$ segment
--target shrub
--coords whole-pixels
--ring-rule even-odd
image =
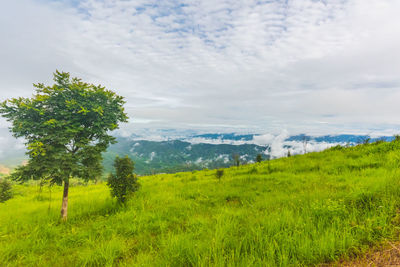
[[[215,174],[217,179],[219,179],[220,180],[224,174],[224,170],[222,169],[218,169],[217,171],[216,169],[216,174]]]
[[[371,140],[372,139],[368,137],[363,140],[363,144],[369,144]]]
[[[240,163],[240,155],[236,153],[235,152],[232,156],[234,164],[234,166],[239,167]]]
[[[254,167],[250,169],[248,173],[251,174],[257,174],[258,172],[257,168]]]
[[[125,203],[126,201],[133,193],[139,189],[140,185],[137,181],[137,176],[133,173],[134,167],[134,163],[127,155],[123,158],[116,157],[115,162],[114,160],[114,165],[116,172],[115,174],[110,174],[108,178],[107,184],[111,189],[111,195],[117,198],[120,203]]]
[[[12,186],[11,182],[5,179],[1,179],[0,177],[0,203],[3,202],[4,202],[12,198],[13,197],[12,190]]]
[[[335,151],[339,151],[344,149],[344,147],[340,145],[335,145],[337,146],[333,146],[329,149]]]

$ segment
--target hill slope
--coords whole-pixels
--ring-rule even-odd
[[[47,188],[41,194],[35,186],[17,186],[18,196],[0,206],[0,262],[10,266],[63,266],[80,265],[95,266],[128,265],[157,266],[164,265],[179,266],[236,265],[243,266],[258,265],[264,266],[311,265],[334,260],[364,249],[381,240],[394,237],[400,218],[398,211],[400,204],[400,142],[376,143],[347,148],[338,147],[319,153],[314,153],[234,168],[226,169],[220,181],[215,177],[215,171],[201,171],[140,177],[141,189],[126,207],[119,207],[110,199],[108,190],[104,184],[71,187],[69,221],[63,225],[58,219],[62,188],[54,187],[50,198]]]

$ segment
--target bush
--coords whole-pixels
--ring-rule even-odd
[[[123,158],[116,157],[114,162],[114,166],[117,174],[110,174],[108,178],[107,184],[111,189],[111,195],[117,198],[120,203],[125,203],[128,198],[136,191],[139,189],[140,185],[137,181],[137,176],[133,173],[134,167],[134,163],[127,155]]]
[[[236,153],[235,152],[232,156],[234,164],[234,166],[239,167],[240,163],[240,155]]]
[[[12,186],[11,182],[5,179],[0,178],[0,203],[3,202],[4,202],[12,198],[13,197],[12,190]]]
[[[254,167],[249,170],[249,174],[257,174],[258,172],[257,168]]]
[[[216,174],[216,178],[220,180],[224,174],[224,170],[223,169],[219,169],[217,170],[215,176]]]
[[[335,145],[337,146],[333,146],[329,149],[331,150],[336,151],[344,150],[344,147],[340,145]]]
[[[263,158],[261,154],[257,154],[256,158],[256,162],[259,163],[263,161]]]

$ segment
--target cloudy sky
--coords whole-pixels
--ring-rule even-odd
[[[287,130],[291,133],[330,133],[359,132],[375,134],[379,132],[400,132],[400,0],[185,0],[181,1],[129,0],[10,0],[1,2],[0,15],[0,100],[20,96],[30,96],[33,92],[32,83],[40,82],[51,83],[52,74],[56,69],[66,71],[89,82],[103,85],[126,97],[131,123],[125,129],[162,128],[199,129],[205,131],[229,131],[266,133]],[[7,124],[1,119],[0,128]]]

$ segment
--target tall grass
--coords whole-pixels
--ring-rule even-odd
[[[141,188],[124,208],[109,197],[109,191],[104,184],[71,187],[70,195],[69,218],[67,223],[60,222],[61,188],[53,187],[50,200],[48,187],[40,193],[37,187],[23,185],[16,188],[17,197],[0,205],[0,265],[17,266],[210,266],[307,266],[351,256],[384,239],[397,238],[400,220],[398,210],[400,206],[400,141],[391,143],[367,144],[349,148],[335,148],[322,152],[290,157],[237,168],[226,169],[220,180],[216,178],[215,171],[199,171],[195,173],[180,173],[169,175],[157,175],[140,178]]]

